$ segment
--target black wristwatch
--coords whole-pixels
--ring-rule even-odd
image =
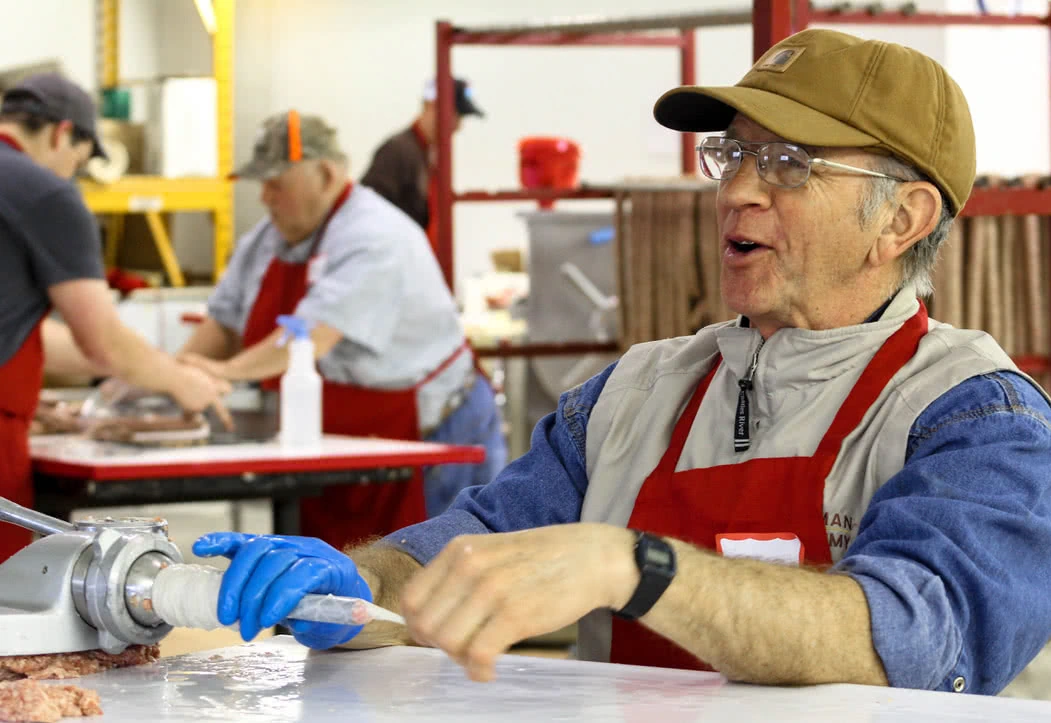
[[[641,576],[640,582],[631,598],[623,608],[612,613],[625,620],[635,620],[646,614],[658,600],[670,584],[676,573],[676,559],[674,551],[670,544],[663,539],[645,532],[633,530],[637,536],[635,547],[635,561]]]

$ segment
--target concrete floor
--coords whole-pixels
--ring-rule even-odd
[[[186,561],[225,567],[227,561],[198,558],[191,553],[192,542],[201,535],[209,532],[235,529],[236,520],[240,520],[240,531],[266,535],[272,530],[269,501],[262,500],[239,503],[237,508],[227,503],[198,503],[128,508],[117,508],[89,511],[95,515],[110,515],[161,516],[168,520],[170,537],[180,548]],[[235,632],[228,630],[203,631],[179,629],[172,632],[161,644],[162,655],[169,656],[240,644],[240,639]],[[1002,694],[1009,697],[1032,698],[1051,700],[1051,647],[1047,647]],[[517,648],[514,652],[518,654],[567,657],[568,649],[564,646],[553,646]],[[261,636],[269,636],[272,632],[264,631]]]

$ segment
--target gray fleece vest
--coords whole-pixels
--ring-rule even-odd
[[[607,382],[591,414],[587,430],[586,461],[589,480],[581,520],[627,526],[641,486],[663,456],[679,416],[719,353],[724,357],[700,406],[676,471],[735,464],[753,459],[812,455],[853,386],[882,344],[920,309],[912,289],[903,289],[877,322],[829,330],[781,329],[764,342],[757,330],[740,326],[740,320],[710,326],[691,336],[635,345],[625,354]],[[988,333],[962,330],[931,320],[915,355],[892,379],[856,429],[845,440],[824,488],[824,517],[833,563],[841,559],[857,534],[859,523],[875,491],[903,467],[909,431],[917,417],[934,400],[969,377],[1000,370],[1019,370]],[[579,658],[608,662],[611,642],[610,612],[596,610],[579,622]],[[751,393],[749,450],[735,453],[733,431],[739,389],[738,380],[745,376],[759,350]]]

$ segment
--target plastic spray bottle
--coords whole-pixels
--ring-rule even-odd
[[[276,320],[285,331],[278,343],[282,345],[288,343],[289,365],[280,382],[280,425],[279,438],[283,447],[307,447],[320,445],[322,434],[322,380],[316,369],[314,347],[307,322],[295,316],[282,315]]]

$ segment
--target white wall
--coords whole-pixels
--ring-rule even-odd
[[[160,12],[163,5],[153,0],[121,0],[120,7],[118,39],[119,45],[119,79],[124,83],[152,79],[160,73],[158,48],[165,37],[160,19]],[[94,6],[94,0],[73,0],[77,3]],[[90,36],[95,37],[93,24]]]
[[[0,0],[0,68],[56,59],[60,61],[64,70],[79,83],[91,88],[95,86],[95,64],[94,47],[95,7],[94,0]]]
[[[1010,27],[986,28],[971,26],[955,26],[946,32],[946,67],[963,89],[968,99],[978,141],[977,165],[979,172],[1015,175],[1034,172],[1047,173],[1051,166],[1051,99],[1049,95],[1049,52],[1051,45],[1046,27]],[[1050,7],[1044,0],[986,0],[990,12],[1010,13],[1017,10],[1029,14],[1046,15]],[[953,11],[969,12],[974,4],[967,0],[949,0]]]
[[[153,2],[157,6],[158,34],[157,52],[158,74],[163,75],[199,76],[212,74],[212,40],[202,24],[193,0],[143,0],[147,2]],[[122,6],[128,0],[121,0]]]

